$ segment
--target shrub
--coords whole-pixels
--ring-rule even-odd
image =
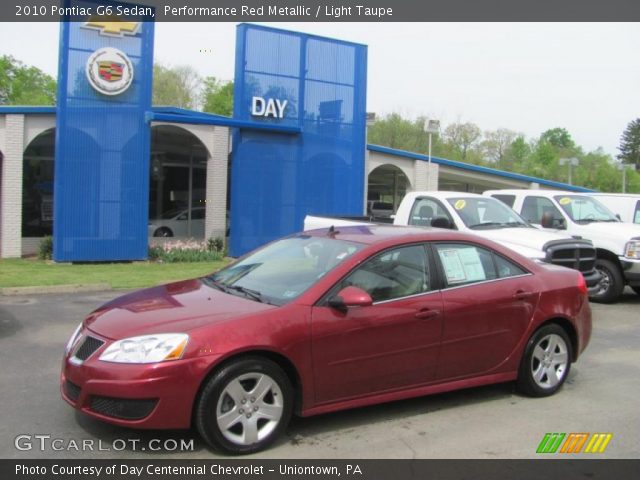
[[[42,238],[39,244],[38,251],[38,258],[42,260],[51,260],[53,251],[53,240],[52,236],[46,236]]]

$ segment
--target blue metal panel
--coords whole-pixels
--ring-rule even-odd
[[[231,172],[231,228],[230,253],[237,257],[273,239],[302,229],[304,216],[308,214],[363,214],[365,159],[366,84],[367,47],[363,45],[254,25],[241,24],[237,31],[234,103],[234,119],[244,122],[249,126],[235,131]],[[252,116],[252,99],[254,95],[269,100],[288,101],[283,118]],[[251,125],[298,126],[302,132],[298,135],[268,134],[251,129]]]
[[[61,27],[60,60],[59,66],[54,199],[54,260],[59,261],[104,261],[144,259],[147,255],[147,238],[150,138],[145,116],[151,105],[154,22],[148,21],[142,23],[135,35],[107,36],[104,31],[86,28],[84,22],[62,22]],[[87,62],[92,53],[103,47],[116,48],[127,55],[133,66],[133,81],[127,90],[117,95],[107,95],[100,93],[89,84],[86,73]],[[95,2],[72,0],[68,5],[95,6]]]

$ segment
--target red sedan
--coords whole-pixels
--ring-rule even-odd
[[[188,428],[193,424],[212,447],[230,453],[250,453],[264,448],[283,432],[293,413],[304,416],[452,390],[515,380],[521,392],[538,397],[555,393],[567,378],[571,365],[587,345],[591,331],[591,315],[584,278],[577,271],[533,262],[488,240],[452,231],[373,226],[320,230],[294,235],[271,243],[210,276],[147,289],[122,296],[92,312],[71,337],[66,349],[61,376],[62,397],[77,409],[103,421],[134,428]]]

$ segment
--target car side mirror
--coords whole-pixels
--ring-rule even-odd
[[[621,217],[619,213],[616,213],[615,216],[619,221],[622,221]]]
[[[344,311],[352,307],[363,307],[372,305],[373,301],[370,295],[366,291],[354,286],[349,286],[344,288],[334,296],[328,300],[328,305],[333,308]]]
[[[546,212],[542,215],[540,224],[543,228],[558,229],[566,229],[566,225],[564,219],[554,217],[553,213],[549,212]]]

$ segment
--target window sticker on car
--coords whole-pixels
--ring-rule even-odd
[[[559,202],[562,205],[567,205],[571,203],[572,199],[568,197],[564,197],[560,199]]]
[[[453,249],[448,249],[446,250],[439,250],[439,254],[444,268],[446,277],[449,284],[465,282],[466,278],[463,266],[457,250]]]
[[[464,209],[466,205],[466,201],[464,199],[460,199],[455,202],[454,207],[456,210],[460,210]]]
[[[472,247],[471,248],[451,249],[443,249],[438,252],[442,261],[448,284],[453,284],[486,280],[486,274],[484,269],[478,251]]]

